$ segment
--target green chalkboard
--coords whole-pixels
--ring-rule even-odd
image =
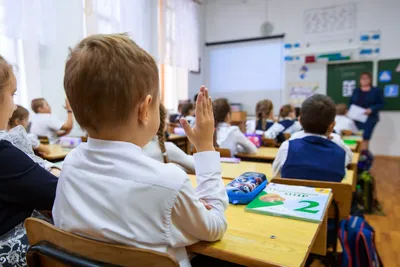
[[[368,72],[372,73],[373,69],[373,61],[367,61],[365,62],[346,63],[332,64],[328,64],[327,81],[327,95],[331,97],[336,103],[344,103],[348,104],[351,96],[355,88],[359,87],[359,77],[362,72]]]
[[[386,103],[384,109],[385,110],[400,110],[400,98],[399,94],[400,80],[400,59],[394,59],[390,60],[380,60],[378,63],[378,69],[377,76],[378,87],[382,89],[384,93]]]

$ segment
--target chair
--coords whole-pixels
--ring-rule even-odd
[[[181,127],[180,124],[176,123],[171,123],[171,122],[167,124],[167,131],[170,133],[174,133],[174,129],[178,127]]]
[[[291,135],[290,133],[283,133],[285,138],[285,140],[286,140],[290,139]]]
[[[49,138],[46,136],[38,136],[38,138],[41,144],[49,144]]]
[[[88,137],[86,136],[81,136],[81,141],[83,142],[87,142]]]
[[[215,150],[220,153],[220,157],[230,158],[231,156],[231,151],[228,149],[220,148],[216,147]]]
[[[25,220],[25,226],[29,242],[31,246],[27,253],[27,262],[29,267],[48,266],[80,266],[84,267],[111,266],[147,266],[151,267],[156,266],[175,267],[179,267],[179,263],[173,258],[170,255],[149,250],[101,242],[89,239],[66,232],[42,220],[35,218],[29,218]]]
[[[275,178],[270,182],[281,184],[312,187],[321,188],[328,188],[332,189],[333,199],[332,203],[334,204],[329,207],[328,218],[334,218],[335,223],[335,227],[334,231],[335,235],[334,243],[332,247],[332,253],[333,261],[335,262],[337,258],[338,244],[337,240],[338,238],[339,222],[343,219],[347,219],[350,213],[351,208],[352,194],[352,185],[343,183],[331,182],[326,182],[310,180],[291,179],[279,178]]]
[[[276,147],[277,145],[277,141],[274,139],[263,138],[262,141],[264,146],[269,147]]]
[[[349,136],[353,135],[353,132],[350,130],[342,130],[341,133],[342,136]]]

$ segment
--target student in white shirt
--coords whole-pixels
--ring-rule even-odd
[[[48,137],[51,143],[55,143],[59,137],[66,135],[72,130],[73,124],[73,116],[71,108],[67,98],[65,104],[65,108],[68,114],[68,117],[66,121],[63,121],[51,113],[51,108],[48,103],[44,98],[32,99],[31,106],[32,110],[36,113],[32,118],[30,132],[39,136],[43,136]]]
[[[238,153],[244,153],[253,154],[257,152],[257,148],[240,130],[238,126],[233,126],[230,124],[231,120],[231,109],[230,105],[226,99],[222,98],[213,101],[214,116],[215,120],[216,128],[216,144],[221,148],[229,149],[231,152],[231,157]]]
[[[193,156],[188,155],[173,143],[171,142],[165,142],[166,123],[167,112],[164,106],[161,103],[159,108],[160,114],[160,125],[157,134],[143,149],[143,153],[149,157],[161,162],[166,163],[174,163],[183,168],[186,172],[191,173],[195,173],[195,166]]]
[[[348,130],[352,132],[352,133],[356,133],[359,132],[359,131],[354,121],[347,117],[347,105],[342,103],[336,105],[336,115],[335,120],[336,124],[334,128],[335,132],[340,135],[341,135],[343,130]]]
[[[288,104],[281,107],[279,115],[279,119],[278,123],[275,124],[269,129],[268,138],[275,139],[279,142],[281,142],[285,141],[284,133],[294,134],[294,133],[302,130],[302,128],[301,124],[297,121],[296,120],[295,110],[293,106]]]
[[[280,175],[284,178],[304,179],[313,180],[340,182],[345,174],[346,167],[352,160],[352,153],[349,147],[343,141],[339,135],[332,133],[335,124],[334,120],[335,114],[335,106],[333,102],[329,97],[317,94],[305,100],[302,105],[300,117],[300,121],[304,129],[304,131],[294,133],[289,140],[285,141],[280,147],[273,163],[273,177],[277,177]]]
[[[160,97],[157,65],[154,59],[124,34],[91,35],[81,41],[71,52],[66,63],[64,82],[66,93],[78,122],[88,133],[88,141],[79,145],[66,157],[58,186],[53,212],[55,226],[82,236],[106,242],[123,244],[170,254],[179,261],[180,266],[191,266],[185,247],[200,241],[215,241],[221,239],[227,228],[224,212],[228,204],[228,200],[222,179],[219,153],[215,152],[213,144],[214,123],[211,100],[208,95],[208,89],[201,87],[196,108],[197,123],[192,129],[184,118],[180,121],[189,139],[199,152],[194,155],[196,177],[198,186],[194,189],[189,178],[185,172],[174,164],[165,164],[145,156],[142,149],[156,133],[159,127],[159,107]]]
[[[195,112],[193,103],[189,102],[187,103],[185,103],[182,107],[182,117],[186,119],[189,123],[192,128],[195,124],[196,119],[194,115],[195,115]]]

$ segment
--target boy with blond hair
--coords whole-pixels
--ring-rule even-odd
[[[180,120],[188,137],[199,153],[194,155],[197,182],[198,186],[194,189],[186,173],[174,164],[165,164],[147,157],[142,153],[142,149],[156,134],[159,127],[159,107],[160,97],[157,65],[152,57],[125,35],[112,34],[110,35],[95,35],[85,38],[72,50],[65,66],[64,87],[77,121],[89,134],[88,142],[80,145],[69,154],[64,162],[63,171],[58,184],[56,200],[53,208],[54,222],[57,227],[87,237],[102,241],[129,245],[171,254],[179,261],[180,266],[191,266],[185,247],[201,240],[214,241],[222,237],[227,228],[224,212],[227,207],[227,196],[222,180],[219,154],[214,151],[213,142],[214,121],[211,100],[205,87],[200,89],[196,112],[197,124],[192,129],[186,120]]]

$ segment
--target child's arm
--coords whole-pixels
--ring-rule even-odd
[[[184,152],[172,142],[167,142],[165,143],[168,155],[168,158],[171,163],[174,163],[179,165],[184,168],[184,169],[190,173],[195,173],[195,166],[194,159],[192,156],[188,155]]]
[[[251,134],[253,134],[255,132],[256,128],[256,121],[254,120],[247,120],[246,123],[246,133]]]
[[[340,135],[333,133],[331,133],[330,136],[332,141],[334,142],[342,148],[343,148],[346,153],[345,163],[345,167],[346,167],[352,162],[353,154],[351,150],[344,142],[340,136]]]
[[[68,114],[67,121],[63,124],[59,130],[61,130],[62,131],[58,131],[57,134],[60,137],[66,135],[70,133],[73,127],[73,115],[71,107],[69,102],[67,98],[66,100],[65,103],[65,109],[66,109]]]
[[[295,121],[292,127],[292,133],[298,132],[302,130],[302,127],[299,121]]]
[[[270,139],[276,139],[276,138],[279,134],[280,133],[284,130],[284,127],[280,124],[276,122],[265,132],[264,137]]]
[[[253,154],[257,153],[257,148],[242,132],[238,129],[231,132],[232,135],[235,140],[240,148],[241,152],[249,154]]]
[[[272,178],[274,178],[278,177],[285,162],[287,158],[288,152],[289,142],[288,140],[284,142],[283,142],[280,147],[277,154],[275,159],[272,165]]]

